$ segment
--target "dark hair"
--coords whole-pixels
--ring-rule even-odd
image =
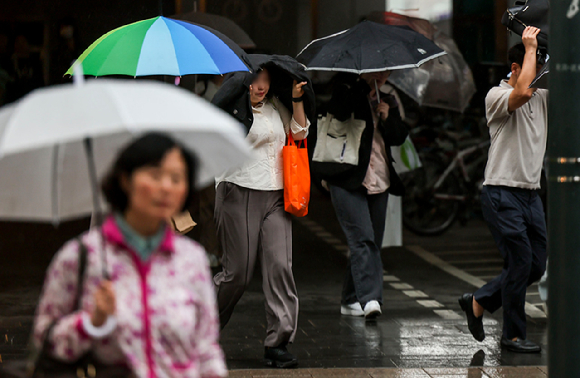
[[[508,62],[511,66],[512,63],[516,63],[521,66],[523,66],[523,62],[525,54],[525,48],[523,44],[524,43],[519,43],[511,47],[508,51]]]
[[[525,54],[525,47],[523,43],[519,43],[511,47],[508,51],[508,64],[517,63],[522,68]],[[539,64],[545,64],[546,56],[546,51],[538,47],[537,51],[537,55],[536,59]]]
[[[122,187],[121,180],[124,175],[129,178],[139,168],[159,165],[167,153],[174,148],[179,149],[185,161],[189,186],[188,193],[182,210],[187,209],[193,202],[197,163],[196,158],[188,151],[171,138],[161,133],[147,133],[127,145],[118,155],[110,171],[103,180],[101,187],[106,200],[114,211],[124,212],[129,204],[129,199]]]

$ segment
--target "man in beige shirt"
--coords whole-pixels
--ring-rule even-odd
[[[540,29],[529,27],[524,30],[521,44],[514,46],[508,53],[511,65],[511,77],[490,90],[486,98],[486,113],[491,140],[482,196],[482,206],[483,214],[504,260],[504,269],[500,275],[472,294],[464,294],[459,303],[467,316],[469,329],[476,340],[481,341],[485,338],[482,320],[484,309],[493,312],[503,306],[504,320],[501,345],[511,351],[521,353],[536,353],[541,351],[540,346],[526,339],[526,319],[525,306],[526,288],[541,278],[546,268],[546,227],[543,206],[537,191],[540,187],[540,179],[547,138],[547,90],[528,88],[544,62],[542,55],[538,53],[537,35]]]

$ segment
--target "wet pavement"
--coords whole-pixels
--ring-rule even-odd
[[[297,376],[312,377],[342,376],[347,377],[546,377],[546,358],[547,320],[536,294],[529,295],[528,339],[540,343],[544,350],[540,355],[521,355],[502,350],[499,344],[501,333],[501,312],[492,315],[485,313],[484,322],[487,336],[483,343],[474,341],[456,299],[464,292],[470,292],[501,269],[500,257],[482,220],[473,219],[464,227],[458,225],[442,236],[429,238],[418,237],[406,232],[404,236],[405,247],[387,248],[382,251],[385,272],[383,315],[373,322],[340,315],[340,296],[348,249],[328,198],[314,191],[309,216],[294,221],[294,270],[300,301],[299,327],[295,343],[288,348],[299,358],[299,368],[291,371],[274,371],[263,369],[262,358],[266,324],[259,269],[221,336],[221,341],[232,377]],[[56,233],[48,227],[35,230],[0,223],[1,240],[11,240],[0,247],[4,263],[0,262],[0,358],[6,361],[23,355],[44,269],[51,255],[60,243],[85,226],[85,221],[69,224]]]
[[[340,369],[336,368],[324,369],[298,369],[289,371],[271,370],[238,370],[230,371],[230,378],[262,378],[266,377],[289,378],[297,377],[308,378],[328,378],[332,377],[351,378],[468,378],[547,378],[547,369],[544,367],[505,367],[493,368],[485,367],[483,368],[431,368],[419,369],[375,368],[367,369],[363,368],[355,369],[350,369],[346,368]]]

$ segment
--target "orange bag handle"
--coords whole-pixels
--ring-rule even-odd
[[[293,138],[291,133],[290,131],[287,135],[287,144],[285,145],[289,146],[296,145],[298,149],[299,148],[302,148],[302,143],[304,146],[304,148],[307,148],[307,141],[306,139],[300,140],[296,143]]]

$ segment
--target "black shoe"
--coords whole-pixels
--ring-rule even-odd
[[[466,314],[468,323],[468,327],[472,335],[476,340],[482,342],[485,338],[485,334],[482,320],[484,316],[477,317],[474,315],[473,308],[473,294],[464,294],[458,301],[462,309]]]
[[[541,347],[538,345],[528,340],[519,338],[515,341],[510,340],[503,336],[502,335],[501,345],[510,351],[518,353],[541,353]]]
[[[291,368],[297,366],[298,364],[297,358],[293,355],[287,350],[286,346],[280,346],[278,347],[265,347],[265,351],[264,358],[266,366],[281,368]]]

